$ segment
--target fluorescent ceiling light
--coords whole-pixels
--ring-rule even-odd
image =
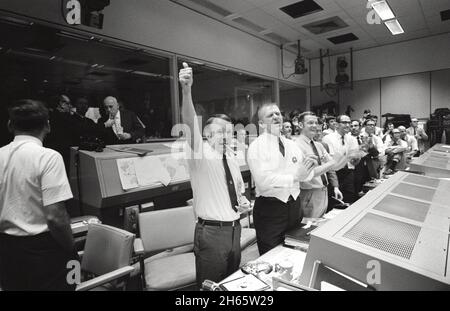
[[[384,21],[384,20],[388,20],[394,18],[395,18],[395,16],[392,11],[388,4],[385,0],[381,1],[378,1],[370,3],[372,7],[376,12],[380,18]]]
[[[405,32],[404,31],[402,27],[398,21],[399,20],[395,19],[393,20],[392,20],[385,22],[385,24],[389,30],[390,30],[393,35],[401,34]]]

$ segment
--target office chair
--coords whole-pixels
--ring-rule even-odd
[[[130,264],[133,248],[133,243],[135,235],[125,230],[102,224],[90,224],[88,230],[84,251],[79,253],[82,257],[81,266],[81,270],[84,275],[94,275],[95,277],[82,282],[76,287],[76,291],[82,291],[94,289],[103,290],[109,290],[126,289],[127,281],[134,269]]]
[[[196,221],[192,205],[184,207],[173,208],[142,213],[139,214],[139,221],[140,239],[136,239],[137,244],[142,243],[143,252],[140,261],[140,268],[145,290],[174,290],[191,286],[196,284],[196,277],[195,256],[193,251],[194,233]]]

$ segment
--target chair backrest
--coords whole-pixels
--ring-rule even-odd
[[[135,235],[127,231],[114,227],[102,224],[90,224],[89,227],[81,265],[82,270],[99,275],[104,274],[125,266],[130,265]]]
[[[146,252],[158,251],[194,243],[194,233],[196,220],[192,206],[186,206],[182,207],[139,213],[139,221],[140,239],[141,237]]]

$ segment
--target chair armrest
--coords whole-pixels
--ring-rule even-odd
[[[102,285],[110,282],[119,278],[130,274],[134,271],[134,267],[130,266],[127,266],[120,268],[110,272],[94,278],[81,283],[76,287],[76,291],[84,291],[101,286]]]
[[[140,256],[140,255],[144,255],[144,249],[142,239],[138,238],[135,238],[133,244],[134,250],[134,254]]]

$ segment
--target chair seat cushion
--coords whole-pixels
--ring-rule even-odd
[[[149,258],[145,260],[145,276],[147,288],[151,290],[168,290],[181,288],[195,283],[196,279],[195,256],[193,252],[181,254],[154,259]]]
[[[241,249],[243,249],[254,243],[256,240],[256,233],[255,229],[251,228],[242,228],[241,235],[240,243],[241,245]]]

